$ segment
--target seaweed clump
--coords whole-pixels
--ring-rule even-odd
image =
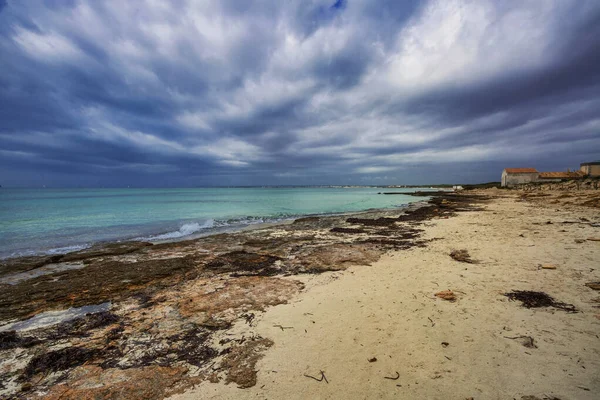
[[[19,336],[15,330],[8,331],[0,332],[0,350],[5,350],[20,347],[25,347],[23,348],[31,347],[41,342],[38,339],[30,337],[23,337]]]
[[[272,276],[280,273],[280,270],[273,266],[275,262],[282,259],[280,257],[269,255],[247,252],[243,251],[235,251],[224,254],[209,262],[205,266],[206,269],[215,271],[219,273],[233,273],[232,276]]]
[[[39,373],[44,373],[62,371],[79,366],[89,361],[97,356],[98,349],[89,349],[81,347],[69,347],[58,350],[45,353],[34,357],[27,365],[21,377],[23,379],[27,379],[32,377]]]
[[[574,313],[579,312],[574,305],[556,301],[556,300],[544,292],[528,291],[514,290],[504,295],[512,301],[521,301],[524,308],[536,308],[553,307],[567,312]]]
[[[469,263],[473,264],[477,262],[471,258],[470,255],[468,251],[464,249],[460,250],[455,250],[450,253],[450,257],[459,262]]]

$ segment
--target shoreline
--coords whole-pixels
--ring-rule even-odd
[[[413,203],[407,203],[396,206],[383,208],[374,208],[362,210],[311,214],[303,214],[281,217],[245,217],[260,220],[268,220],[263,222],[244,222],[244,218],[240,218],[238,223],[207,227],[199,227],[197,231],[169,238],[159,239],[159,237],[172,234],[177,235],[185,225],[196,224],[187,220],[181,220],[176,223],[180,229],[165,231],[159,231],[141,236],[131,236],[118,239],[99,240],[94,242],[63,244],[57,247],[33,250],[30,249],[0,256],[0,263],[20,259],[35,257],[60,256],[77,252],[81,252],[121,243],[138,242],[145,242],[158,244],[200,239],[208,236],[233,233],[241,231],[257,229],[281,224],[292,223],[295,219],[310,217],[330,217],[359,214],[363,213],[404,209]],[[400,192],[396,193],[406,196],[427,197],[427,191],[419,191],[415,192]],[[2,274],[1,265],[0,266],[0,275]],[[422,203],[420,200],[415,203]],[[209,218],[206,220],[215,221]]]
[[[5,386],[0,395],[27,393],[28,398],[78,398],[85,395],[109,398],[117,392],[121,398],[163,398],[181,393],[182,398],[279,398],[286,393],[298,393],[299,398],[338,398],[342,392],[360,396],[393,397],[402,392],[407,397],[433,398],[442,393],[488,398],[515,397],[523,380],[519,377],[502,392],[494,381],[475,383],[463,373],[484,378],[493,372],[476,360],[515,358],[521,343],[499,336],[531,336],[540,350],[518,351],[518,364],[509,367],[520,372],[530,356],[538,363],[549,357],[550,337],[557,341],[569,323],[584,333],[599,326],[589,302],[594,292],[579,281],[600,280],[598,273],[586,265],[600,257],[595,241],[557,246],[556,231],[568,241],[581,240],[581,232],[593,235],[598,216],[592,208],[552,203],[557,197],[519,197],[521,193],[506,191],[435,194],[426,205],[407,212],[382,210],[343,216],[301,218],[291,223],[173,243],[128,247],[114,246],[103,252],[70,255],[66,261],[86,264],[84,268],[47,274],[13,286],[3,285],[0,295],[0,320],[15,315],[19,321],[47,311],[111,302],[110,310],[11,335],[0,332]],[[517,303],[507,303],[502,293],[530,288],[546,290],[558,300],[574,304],[580,314],[522,310]],[[598,345],[569,330],[571,342],[561,344],[566,349],[584,344],[591,353],[580,357],[587,369],[577,379],[597,369]],[[540,328],[521,331],[512,317],[548,323],[548,315],[559,316],[551,325],[554,337],[541,333]],[[582,380],[589,392],[569,386],[565,396],[590,399],[600,386],[597,380]],[[475,262],[462,263],[448,256],[452,249],[467,248]],[[547,386],[557,392],[557,384],[540,381],[523,394],[538,394]],[[451,303],[434,296],[435,292],[451,289],[457,299]],[[536,260],[558,263],[557,270],[537,269]],[[548,280],[552,274],[570,288],[565,292]],[[318,378],[322,369],[331,383],[314,382],[308,375]],[[590,223],[562,223],[575,217],[587,218]],[[526,249],[528,254],[505,250],[510,245]],[[482,348],[476,332],[481,331],[489,349]],[[394,377],[399,370],[401,387],[384,376]],[[418,343],[426,338],[432,338],[431,348]],[[447,352],[439,350],[440,342],[450,343]],[[557,367],[576,362],[560,358]],[[510,333],[497,326],[504,319]],[[59,366],[49,361],[61,359]]]

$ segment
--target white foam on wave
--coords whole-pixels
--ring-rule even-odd
[[[210,219],[201,224],[196,222],[192,223],[187,223],[182,225],[179,230],[145,238],[147,240],[164,240],[175,239],[191,235],[199,231],[210,228],[214,227],[214,220]]]
[[[89,248],[92,245],[87,244],[84,244],[80,245],[74,245],[57,248],[54,248],[46,251],[47,254],[64,254]]]

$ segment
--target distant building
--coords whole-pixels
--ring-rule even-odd
[[[580,164],[580,171],[584,173],[586,175],[594,177],[599,176],[600,176],[600,161],[597,161],[593,162],[588,162]]]
[[[581,171],[574,171],[572,172],[568,171],[566,172],[540,172],[538,178],[538,182],[558,182],[562,180],[566,180],[581,179],[585,177],[585,173]]]
[[[502,171],[501,186],[504,187],[508,187],[520,184],[534,182],[537,180],[539,173],[535,168],[507,168]]]

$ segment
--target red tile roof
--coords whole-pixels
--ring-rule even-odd
[[[573,179],[580,178],[586,175],[585,174],[585,173],[581,171],[575,171],[573,172],[542,172],[539,174],[539,178],[542,179]]]
[[[505,171],[510,174],[527,173],[537,173],[538,171],[534,168],[506,168]]]

